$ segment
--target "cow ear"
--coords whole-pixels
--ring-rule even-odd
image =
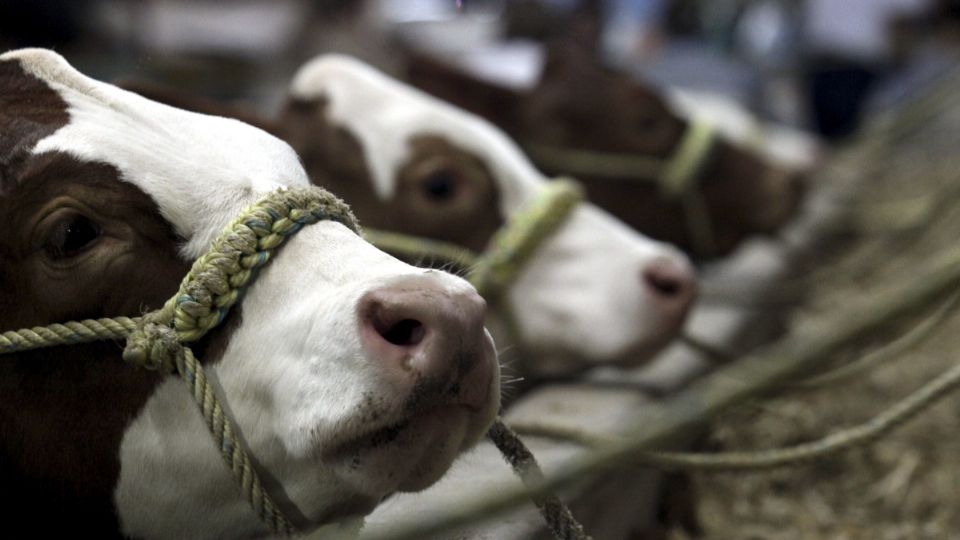
[[[114,82],[116,86],[135,93],[154,101],[185,110],[199,113],[236,119],[264,130],[275,135],[279,132],[276,123],[255,110],[252,106],[238,103],[226,103],[203,97],[187,94],[178,90],[159,84],[138,79],[121,79]]]
[[[509,132],[516,121],[525,94],[508,87],[501,86],[478,78],[468,73],[463,69],[424,53],[408,50],[404,53],[404,78],[412,85],[438,98],[485,118],[501,128]]]

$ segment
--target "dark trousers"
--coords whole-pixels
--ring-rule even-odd
[[[862,63],[832,58],[811,62],[807,74],[808,92],[813,120],[813,124],[817,132],[829,139],[838,139],[853,133],[859,124],[864,103],[874,83],[880,75],[881,68]]]

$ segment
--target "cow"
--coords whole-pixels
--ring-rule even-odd
[[[312,181],[342,196],[367,226],[447,242],[478,252],[485,250],[498,228],[546,189],[549,181],[505,134],[481,118],[436,99],[348,56],[322,55],[306,63],[293,78],[288,97],[275,117],[265,117],[248,108],[242,110],[184,96],[147,84],[124,83],[130,88],[185,107],[243,117],[286,140],[298,152]],[[679,333],[696,291],[696,275],[687,257],[674,248],[642,236],[592,204],[581,204],[558,231],[541,244],[501,299],[492,299],[488,323],[498,342],[520,349],[516,369],[527,378],[567,376],[597,365],[641,365]]]
[[[499,407],[499,366],[493,343],[483,324],[485,305],[472,286],[452,274],[407,265],[374,248],[338,221],[326,221],[304,228],[278,251],[222,325],[194,346],[276,502],[299,529],[347,528],[393,492],[421,490],[439,478],[462,450],[471,446],[486,432]],[[27,49],[0,54],[0,294],[0,329],[9,330],[77,319],[137,315],[158,307],[177,290],[178,282],[234,215],[267,192],[310,183],[293,149],[275,137],[239,121],[185,112],[84,76],[51,50]],[[178,378],[124,364],[116,342],[101,342],[0,355],[0,496],[6,537],[67,537],[82,532],[97,538],[256,538],[269,533],[235,484],[186,386]]]
[[[568,41],[555,42],[545,49],[501,48],[522,65],[512,77],[495,80],[489,70],[504,63],[494,47],[489,54],[479,50],[459,61],[406,46],[403,78],[418,88],[488,119],[526,147],[537,166],[552,174],[573,174],[584,184],[591,200],[642,233],[679,246],[698,258],[707,259],[730,254],[747,236],[774,233],[794,216],[805,191],[804,173],[813,162],[811,145],[800,145],[804,155],[787,161],[780,153],[757,152],[746,142],[743,115],[736,116],[736,134],[726,129],[725,120],[731,116],[729,107],[723,108],[723,119],[712,116],[717,107],[706,109],[688,94],[661,91],[634,78],[599,64],[594,53]],[[709,121],[720,134],[713,149],[695,164],[694,180],[700,183],[690,190],[703,199],[698,218],[709,226],[691,226],[690,210],[683,197],[667,196],[654,180],[658,178],[657,160],[664,164],[676,154],[693,126]],[[640,166],[636,172],[603,172],[593,165],[581,166],[564,157],[580,153],[589,155],[592,161],[619,161],[630,155],[652,158],[653,164]],[[762,142],[766,135],[757,132],[753,136]],[[711,238],[702,239],[707,228]]]

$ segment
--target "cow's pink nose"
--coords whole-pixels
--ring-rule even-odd
[[[449,388],[458,402],[480,407],[488,392],[495,354],[484,329],[486,303],[475,291],[466,287],[453,289],[428,274],[411,277],[368,292],[360,299],[359,310],[363,346],[373,359],[396,378],[408,381],[428,381],[431,386]]]
[[[649,294],[661,302],[670,304],[673,309],[686,310],[696,295],[697,283],[694,271],[690,265],[684,261],[667,258],[659,258],[648,264],[642,271],[642,279]]]

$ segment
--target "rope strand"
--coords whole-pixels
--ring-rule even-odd
[[[534,490],[544,482],[544,475],[532,453],[525,446],[517,435],[498,418],[489,431],[488,436],[506,458],[508,462],[527,488]],[[590,540],[581,524],[577,522],[568,508],[553,492],[533,496],[534,502],[555,538],[559,540]]]
[[[863,424],[842,430],[817,440],[789,447],[762,451],[726,452],[712,454],[681,452],[639,452],[633,460],[636,464],[665,470],[726,471],[760,471],[778,467],[797,465],[830,456],[854,448],[867,445],[879,439],[933,405],[960,386],[960,363],[899,401],[889,408]],[[522,434],[569,441],[588,447],[607,447],[620,442],[615,438],[599,436],[578,429],[530,423],[512,425],[515,431]]]

